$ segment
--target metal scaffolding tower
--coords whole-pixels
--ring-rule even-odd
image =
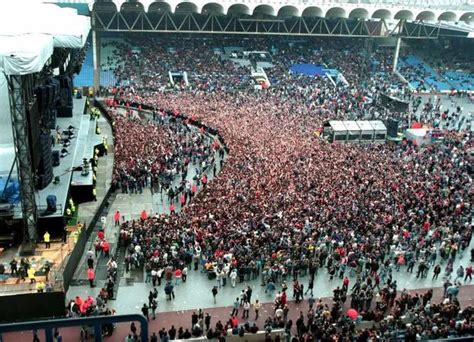
[[[12,124],[13,130],[14,144],[19,175],[22,204],[22,209],[24,225],[23,232],[23,244],[35,244],[37,237],[37,231],[36,227],[37,217],[37,212],[34,188],[34,182],[31,157],[30,153],[29,130],[27,118],[26,108],[30,105],[29,101],[33,98],[33,75],[10,75],[8,78],[10,107]]]

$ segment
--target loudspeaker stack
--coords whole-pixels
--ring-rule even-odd
[[[389,118],[387,121],[387,133],[389,137],[397,137],[398,133],[398,126],[399,124],[397,120]]]
[[[45,188],[52,181],[53,177],[52,152],[51,154],[51,136],[48,134],[42,134],[40,137],[40,142],[42,154],[41,153],[42,158],[38,170],[39,179],[38,186],[40,190]]]

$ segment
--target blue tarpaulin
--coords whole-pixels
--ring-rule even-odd
[[[20,190],[18,181],[14,179],[10,179],[10,181],[6,189],[5,189],[5,193],[3,193],[4,188],[5,188],[6,178],[1,177],[3,178],[0,178],[0,196],[7,200],[9,202],[7,203],[16,204],[20,201]]]
[[[335,71],[337,74],[337,70],[333,69],[328,69],[325,67],[321,65],[309,64],[293,64],[290,68],[290,72],[295,73],[303,74],[309,76],[321,76],[327,74],[325,73],[329,73],[332,75]]]

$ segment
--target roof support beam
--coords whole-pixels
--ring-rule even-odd
[[[93,29],[99,31],[122,32],[198,33],[229,34],[275,35],[316,36],[370,37],[375,38],[391,36],[402,36],[402,38],[427,39],[435,39],[439,36],[440,26],[426,25],[422,20],[409,26],[401,19],[393,30],[389,30],[384,19],[377,21],[361,19],[354,20],[345,18],[297,17],[283,19],[279,18],[271,19],[241,18],[234,16],[219,16],[212,14],[205,16],[193,13],[188,13],[184,15],[175,15],[168,12],[158,13],[136,12],[109,12],[93,10],[92,15]],[[401,24],[402,30],[398,31]]]

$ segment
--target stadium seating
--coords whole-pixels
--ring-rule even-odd
[[[118,39],[108,39],[106,38],[102,40],[103,44],[101,48],[101,58],[100,62],[101,68],[100,85],[106,87],[113,86],[117,85],[117,79],[113,71],[119,66],[123,66],[124,62],[117,53],[116,49],[115,44],[128,44],[126,40],[117,38]]]
[[[102,70],[100,74],[100,85],[106,87],[115,86],[117,82],[116,78],[112,70]]]
[[[450,91],[453,87],[430,66],[418,57],[414,55],[409,55],[404,57],[400,58],[399,65],[399,69],[401,73],[408,81],[411,87],[414,89],[425,88],[422,90],[428,90],[433,88],[439,91]]]
[[[93,86],[93,76],[94,72],[93,67],[93,52],[92,47],[91,47],[87,50],[85,59],[82,66],[81,72],[77,75],[75,76],[74,81],[74,86],[79,87],[84,87]]]
[[[459,71],[447,71],[443,73],[442,72],[442,76],[452,85],[454,89],[463,91],[472,90],[474,82],[474,75],[467,72]]]

